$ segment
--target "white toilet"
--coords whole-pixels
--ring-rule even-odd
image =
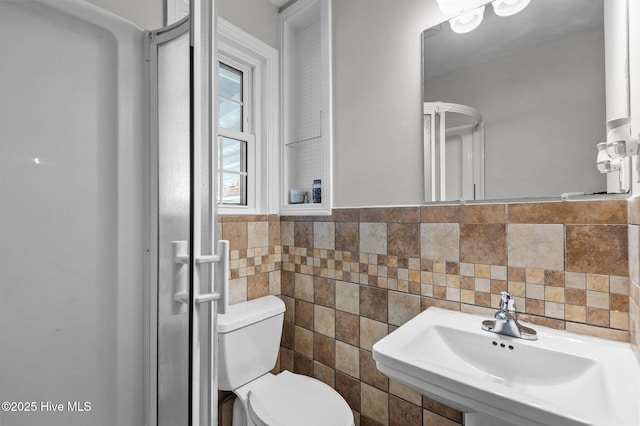
[[[283,301],[274,296],[267,296],[230,306],[227,313],[218,316],[219,345],[219,390],[234,391],[237,397],[233,410],[233,426],[354,426],[354,421],[352,411],[344,399],[332,388],[319,380],[287,371],[274,375],[270,373],[276,363],[281,337],[285,307]]]

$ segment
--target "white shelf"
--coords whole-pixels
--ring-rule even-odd
[[[311,215],[330,214],[332,205],[332,143],[331,82],[331,37],[330,12],[331,0],[299,0],[280,14],[281,36],[280,42],[282,79],[281,125],[283,140],[281,147],[281,195],[280,214]],[[322,203],[294,204],[289,203],[291,189],[299,189],[308,192],[311,198],[313,181],[318,179],[322,180]]]

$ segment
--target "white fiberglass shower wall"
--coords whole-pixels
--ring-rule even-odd
[[[0,426],[64,425],[121,426],[144,424],[148,377],[145,369],[147,317],[145,310],[145,212],[147,208],[143,103],[143,32],[133,25],[84,2],[60,1],[0,1],[0,346],[0,401],[7,401],[0,412]]]

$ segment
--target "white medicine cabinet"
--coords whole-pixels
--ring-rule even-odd
[[[332,123],[331,32],[331,0],[299,0],[280,13],[281,86],[282,90],[281,107],[281,192],[280,213],[296,215],[327,215],[331,213],[332,201]]]

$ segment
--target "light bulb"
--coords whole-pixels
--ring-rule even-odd
[[[530,2],[530,0],[496,0],[492,2],[495,14],[504,17],[513,15],[523,10]]]
[[[460,15],[449,20],[450,25],[453,31],[461,34],[469,32],[473,30],[479,26],[483,19],[483,17],[485,6],[480,7],[470,11],[466,11],[461,14]]]

